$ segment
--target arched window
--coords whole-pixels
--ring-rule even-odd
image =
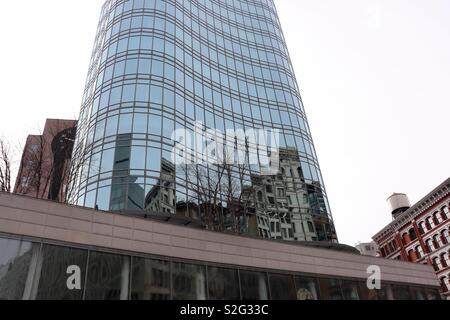
[[[402,236],[402,241],[404,245],[408,244],[410,241],[410,239],[408,233],[405,232]]]
[[[440,259],[437,257],[435,257],[432,261],[434,270],[437,271],[439,271],[441,268]]]
[[[417,260],[417,256],[414,250],[412,249],[408,251],[408,257],[409,261],[414,262]]]
[[[422,236],[426,231],[427,230],[426,227],[425,222],[423,221],[419,223],[419,231]]]
[[[447,230],[444,230],[441,232],[441,236],[440,237],[443,244],[444,245],[448,244],[449,242],[448,236],[448,232]]]
[[[434,235],[433,238],[433,244],[436,249],[439,249],[442,245],[441,240],[439,235]]]
[[[423,251],[421,246],[419,245],[420,246],[416,246],[415,249],[416,254],[418,259],[422,258],[424,255]]]
[[[429,231],[433,229],[434,227],[433,220],[432,222],[432,217],[428,217],[427,219],[426,217],[426,222],[427,230]]]
[[[448,266],[448,265],[446,257],[446,253],[442,253],[440,256],[440,261],[443,268],[449,267]]]
[[[444,220],[446,220],[450,218],[450,215],[449,210],[447,206],[444,206],[441,211],[442,216]]]
[[[417,236],[414,228],[411,228],[408,233],[409,235],[410,241],[413,241],[417,239]]]
[[[441,277],[440,280],[441,288],[443,292],[447,292],[450,288],[450,286],[448,282],[448,278],[444,276],[445,277]]]
[[[432,239],[428,239],[426,242],[427,249],[428,253],[430,253],[436,248],[434,248]]]
[[[442,232],[444,236],[446,239],[447,243],[450,243],[450,229],[445,229],[447,230],[443,230],[443,232]]]
[[[438,213],[440,212],[434,212],[433,215],[433,219],[436,225],[440,225],[443,221],[441,214]]]

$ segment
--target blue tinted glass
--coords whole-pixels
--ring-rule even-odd
[[[147,131],[147,118],[148,118],[147,114],[146,114],[139,113],[134,115],[134,119],[133,132],[138,133],[146,133]]]
[[[119,134],[128,133],[133,132],[131,131],[132,127],[132,114],[125,114],[120,116],[119,129]]]

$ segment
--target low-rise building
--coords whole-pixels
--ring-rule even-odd
[[[14,299],[41,300],[78,299],[95,300],[118,299],[153,300],[164,299],[203,300],[250,300],[375,299],[439,299],[439,284],[431,266],[359,255],[354,248],[333,243],[300,243],[289,241],[264,239],[213,232],[198,228],[188,227],[181,220],[171,223],[66,205],[19,195],[0,193],[0,299]],[[381,287],[375,290],[367,285],[369,275],[377,277],[381,280]],[[379,269],[380,273],[374,274],[368,271]]]
[[[67,187],[70,169],[70,164],[76,131],[77,120],[47,119],[44,129],[41,135],[29,135],[26,142],[23,152],[21,162],[14,189],[14,193],[20,194],[43,199],[47,199],[64,203],[67,192]]]
[[[385,258],[406,261],[433,266],[433,267],[440,282],[442,294],[450,300],[450,214],[449,210],[450,206],[450,178],[449,178],[414,205],[410,206],[406,195],[402,194],[394,194],[389,200],[392,206],[393,222],[384,228],[373,237],[373,239],[379,247],[379,252],[380,256]]]

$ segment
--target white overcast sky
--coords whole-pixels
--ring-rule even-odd
[[[301,90],[323,173],[340,241],[352,245],[359,241],[368,240],[391,220],[385,199],[393,192],[406,192],[414,203],[450,176],[450,0],[275,0]],[[103,0],[22,0],[18,1],[3,1],[0,13],[0,120],[0,135],[14,141],[24,143],[27,133],[37,133],[46,118],[77,118],[100,10]]]

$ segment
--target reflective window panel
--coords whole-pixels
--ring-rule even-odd
[[[87,257],[88,253],[87,250],[82,250],[65,247],[54,246],[48,245],[44,245],[42,249],[42,265],[40,274],[39,283],[36,299],[41,300],[77,300],[82,299],[85,280]],[[73,279],[69,276],[74,275]]]
[[[295,281],[296,287],[297,293],[296,291],[297,300],[319,300],[319,291],[318,287],[317,280],[313,278],[303,277],[295,277]]]
[[[170,263],[167,261],[153,260],[141,258],[133,258],[132,273],[131,298],[133,300],[168,300],[171,298],[170,267]]]
[[[240,300],[240,293],[238,272],[237,270],[220,268],[216,267],[208,267],[208,290],[209,296],[207,297],[211,300]]]
[[[269,274],[269,281],[271,297],[272,300],[297,300],[296,294],[296,290],[294,282],[294,277],[290,275],[273,274]]]
[[[241,288],[242,294],[242,300],[268,300],[269,298],[268,292],[267,277],[266,273],[259,272],[245,271],[241,270],[240,273]]]
[[[344,298],[343,297],[340,284],[340,280],[334,279],[319,279],[321,298],[323,300],[341,300]]]
[[[28,276],[31,262],[33,255],[33,244],[29,242],[23,241],[0,238],[0,300],[19,300],[23,298],[24,294],[25,286]]]
[[[173,298],[173,300],[206,300],[206,271],[204,266],[183,263],[173,262],[172,267]]]
[[[130,264],[129,257],[120,255],[95,252],[91,252],[89,256],[88,271],[85,296],[85,299],[90,300],[124,300],[128,299]]]

